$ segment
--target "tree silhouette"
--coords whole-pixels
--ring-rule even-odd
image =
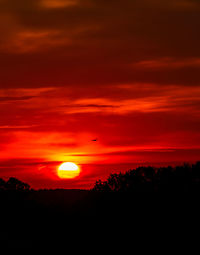
[[[13,177],[10,177],[8,181],[7,182],[1,178],[0,179],[0,190],[4,190],[21,191],[26,191],[30,190],[30,185],[23,182]]]
[[[0,179],[0,190],[4,190],[6,186],[6,182],[1,178]]]
[[[16,190],[23,191],[31,189],[29,188],[31,187],[27,184],[13,177],[9,178],[9,179],[6,184],[7,185],[7,189],[12,190]]]
[[[122,173],[116,174],[112,174],[108,177],[107,181],[102,181],[100,180],[96,182],[93,188],[94,191],[98,191],[123,192],[158,192],[156,191],[165,192],[179,192],[200,191],[200,162],[196,162],[198,163],[192,165],[186,164],[182,166],[170,167],[172,166],[156,168],[150,167],[138,167],[137,169],[131,170],[123,174]]]

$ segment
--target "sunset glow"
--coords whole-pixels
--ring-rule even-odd
[[[123,172],[141,164],[150,165],[162,164],[164,165],[187,162],[194,162],[200,160],[200,40],[199,32],[200,22],[200,1],[190,0],[157,1],[153,0],[119,0],[115,1],[85,0],[0,0],[0,151],[0,178],[13,176],[28,183],[34,188],[83,188],[90,189],[97,179],[105,179],[112,171]],[[58,170],[58,166],[63,162],[77,162],[79,169]]]

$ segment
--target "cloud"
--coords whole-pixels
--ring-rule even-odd
[[[54,161],[60,159],[57,157],[62,157],[63,153],[70,149],[72,150],[72,144],[76,143],[78,144],[81,142],[75,141],[74,133],[68,132],[63,132],[62,134],[58,132],[37,132],[26,130],[30,128],[27,126],[1,126],[0,129],[10,129],[10,134],[9,134],[12,139],[7,144],[4,140],[4,150],[1,154],[0,159],[8,159],[13,157],[17,159],[24,158],[41,158],[45,159],[53,157]]]
[[[199,99],[200,93],[199,87],[194,86],[189,88],[180,86],[173,85],[169,86],[163,86],[158,92],[158,86],[154,84],[142,84],[143,90],[138,89],[139,84],[133,85],[135,84],[124,86],[120,86],[117,94],[116,88],[113,88],[116,94],[114,94],[111,90],[109,95],[105,87],[104,95],[102,96],[92,98],[87,98],[87,94],[80,94],[80,97],[73,99],[73,96],[70,95],[70,99],[67,95],[65,100],[65,91],[66,90],[62,89],[62,98],[59,94],[60,102],[57,102],[57,110],[66,114],[87,113],[119,114],[128,114],[132,112],[166,112],[170,111],[183,112],[190,109],[193,113],[199,113],[200,109]]]
[[[31,126],[26,125],[22,126],[18,125],[19,126],[15,125],[3,125],[5,126],[0,126],[0,129],[6,129],[4,130],[9,129],[27,129],[32,128],[37,126],[35,125],[29,125]]]
[[[12,40],[7,41],[7,43],[4,43],[0,48],[6,52],[6,51],[14,54],[24,54],[38,52],[42,51],[47,50],[50,48],[54,48],[64,46],[62,45],[67,45],[71,43],[71,39],[66,37],[67,38],[63,38],[62,32],[61,34],[60,31],[52,30],[35,31],[33,30],[24,30],[23,32],[22,28],[20,31],[16,32],[13,36]]]
[[[40,1],[41,7],[49,9],[57,9],[71,7],[78,5],[79,0],[42,0]]]
[[[14,97],[10,96],[12,97],[0,97],[0,102],[15,101],[23,101],[28,100],[33,98],[33,96],[28,96]]]
[[[200,8],[200,5],[199,0],[181,0],[177,1],[174,1],[174,7],[180,10],[180,8],[186,11],[196,10],[194,9],[199,8]]]
[[[191,58],[179,60],[180,59],[171,58],[165,57],[167,58],[163,58],[155,60],[144,60],[133,64],[134,69],[135,68],[148,69],[157,69],[155,70],[164,69],[175,69],[191,67],[195,67],[200,68],[200,58]]]
[[[116,101],[106,100],[102,98],[96,98],[92,99],[88,99],[80,100],[81,101],[74,104],[72,103],[70,106],[66,107],[65,106],[66,110],[62,110],[67,114],[81,113],[98,112],[103,112],[104,114],[108,113],[113,114],[123,114],[134,111],[148,112],[149,111],[160,111],[164,103],[165,106],[165,99],[163,98],[156,98],[128,100],[121,100],[117,102]]]
[[[103,1],[97,0],[77,1],[29,0],[31,1],[20,0],[15,3],[10,0],[5,0],[0,2],[0,34],[0,48],[2,63],[0,67],[1,87],[9,88],[20,87],[49,87],[53,85],[57,87],[73,85],[75,86],[90,87],[98,85],[105,85],[109,86],[133,83],[146,83],[196,85],[200,82],[199,74],[200,38],[197,31],[200,25],[199,18],[199,1],[176,0],[172,2],[152,0],[133,1],[127,0],[125,5],[123,0],[115,1]],[[41,4],[47,7],[42,8]],[[12,76],[8,75],[12,71]]]
[[[0,101],[24,101],[29,100],[33,98],[39,97],[43,95],[43,96],[47,93],[56,89],[54,88],[15,88],[17,89],[10,88],[6,88],[2,89],[1,87],[0,92]]]

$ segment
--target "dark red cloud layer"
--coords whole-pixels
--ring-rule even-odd
[[[7,177],[12,175],[28,181],[35,187],[63,187],[70,188],[91,187],[96,178],[104,178],[114,170],[124,170],[139,163],[150,164],[173,162],[194,161],[200,159],[199,147],[200,141],[200,38],[199,34],[200,20],[200,2],[196,0],[177,0],[173,1],[143,0],[110,1],[98,0],[21,0],[14,2],[10,0],[0,0],[0,150],[0,175]],[[81,174],[77,179],[61,181],[56,174],[57,166],[64,161],[72,161],[80,165],[82,169]],[[97,138],[96,142],[91,141]]]

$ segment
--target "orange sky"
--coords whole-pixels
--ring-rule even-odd
[[[22,0],[15,1],[7,0],[0,0],[0,150],[0,177],[6,178],[12,176],[28,182],[34,188],[90,188],[98,178],[106,178],[111,172],[127,170],[139,164],[149,164],[179,162],[200,160],[200,38],[199,34],[200,20],[200,2],[196,0],[176,0],[172,1],[144,0],[119,0],[115,1],[95,0]],[[81,166],[81,175],[73,180],[60,180],[56,173],[57,166],[63,161],[73,161]],[[91,141],[97,138],[96,142]]]

